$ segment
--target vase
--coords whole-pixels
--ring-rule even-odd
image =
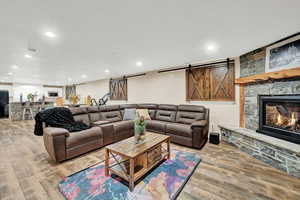
[[[135,135],[135,143],[138,144],[143,143],[145,139],[145,125],[139,125],[135,123],[134,133]]]

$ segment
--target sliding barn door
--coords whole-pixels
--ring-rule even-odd
[[[127,79],[123,78],[119,78],[121,79],[110,79],[110,86],[109,84],[110,90],[110,95],[111,93],[110,99],[113,100],[127,100]]]
[[[210,76],[209,75],[209,71],[204,68],[199,68],[195,69],[187,70],[186,74],[187,86],[187,100],[208,100],[210,96],[209,92],[210,88],[209,83]]]
[[[222,101],[230,101],[234,100],[235,93],[234,86],[234,65],[230,63],[229,68],[227,65],[210,68],[210,77],[211,97],[210,95],[211,100]]]
[[[191,69],[186,70],[186,99],[189,101],[230,101],[234,101],[234,64],[230,64],[228,67],[226,63],[225,65],[207,67]]]

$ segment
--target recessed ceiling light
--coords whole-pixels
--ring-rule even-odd
[[[52,32],[48,31],[49,32],[45,32],[45,36],[49,37],[50,38],[55,38],[56,36],[57,35]]]
[[[217,48],[215,46],[211,44],[212,45],[208,45],[207,48],[207,50],[212,51],[213,51]]]
[[[87,78],[87,76],[88,75],[84,74],[80,76],[83,78]]]
[[[141,66],[144,64],[140,61],[137,61],[136,64],[136,66],[140,67]]]
[[[111,70],[107,69],[106,68],[105,73],[110,73],[110,71]]]
[[[10,76],[14,74],[11,72],[8,73],[9,77]]]
[[[214,43],[210,42],[211,43],[207,43],[205,47],[206,51],[209,52],[214,52],[218,49],[218,45]]]
[[[24,57],[27,58],[32,58],[32,55],[28,54],[25,54]]]
[[[19,66],[15,65],[10,66],[13,68],[11,69],[19,69]]]

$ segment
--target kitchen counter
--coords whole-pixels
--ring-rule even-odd
[[[9,105],[9,117],[10,119],[15,121],[20,120],[22,120],[23,110],[25,106],[25,102],[10,102]],[[33,113],[33,117],[38,113],[40,108],[42,104],[42,102],[31,102],[30,108],[31,107]],[[45,106],[43,107],[52,107],[54,106],[54,102],[45,102]],[[31,119],[29,112],[27,112],[26,116],[25,114],[25,119]]]

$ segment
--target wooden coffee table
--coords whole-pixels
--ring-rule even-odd
[[[144,143],[140,144],[135,144],[134,137],[129,138],[113,144],[109,145],[105,147],[105,175],[109,177],[109,171],[112,173],[117,175],[129,182],[129,188],[132,192],[134,188],[134,183],[165,158],[170,159],[170,136],[163,135],[150,132],[146,132],[146,137]],[[110,155],[115,160],[114,164],[109,165]],[[166,150],[164,147],[163,143],[166,143]]]

